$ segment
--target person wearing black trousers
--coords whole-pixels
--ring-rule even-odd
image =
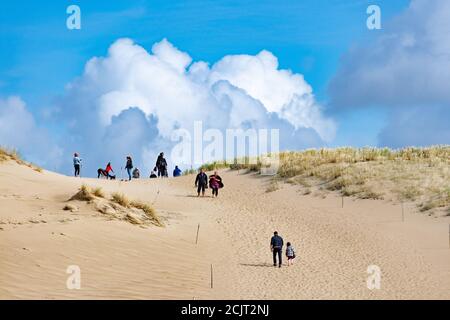
[[[195,182],[195,187],[196,185],[197,189],[198,196],[200,196],[200,192],[202,192],[202,196],[206,195],[205,194],[205,190],[207,187],[208,181],[208,177],[204,171],[203,167],[198,174],[197,174]]]
[[[278,257],[278,265],[281,269],[282,261],[282,249],[284,242],[283,243],[283,238],[279,236],[277,231],[275,231],[273,236],[271,239],[270,244],[271,250],[273,254],[273,265],[276,266],[277,264],[277,255]]]

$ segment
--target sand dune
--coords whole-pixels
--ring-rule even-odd
[[[325,198],[302,194],[296,186],[283,184],[279,190],[267,192],[268,178],[225,170],[221,172],[226,186],[216,200],[210,197],[198,199],[193,188],[193,176],[162,180],[143,179],[126,182],[67,177],[46,171],[40,173],[10,161],[0,164],[0,298],[5,299],[212,299],[406,299],[450,299],[450,278],[449,217],[434,218],[423,215],[411,206],[405,205],[405,221],[401,222],[401,208],[396,204],[379,200],[353,200],[346,198],[342,209],[341,198],[331,194]],[[114,192],[125,193],[129,198],[151,203],[166,226],[134,225],[124,220],[112,219],[85,202],[75,202],[77,211],[61,210],[83,183],[93,187],[101,187],[107,197]],[[279,269],[272,266],[269,241],[273,230],[278,230],[285,240],[293,243],[298,255],[296,265]],[[66,286],[68,265],[78,265],[81,270],[81,290],[69,290]],[[381,269],[381,289],[369,290],[366,284],[368,265],[378,265]],[[210,289],[210,270],[213,265],[214,287]],[[195,244],[198,223],[200,227],[198,245]]]

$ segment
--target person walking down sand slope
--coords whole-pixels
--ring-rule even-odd
[[[205,190],[207,187],[208,181],[208,177],[204,171],[203,167],[198,174],[197,174],[195,182],[195,187],[196,185],[197,189],[198,196],[200,196],[200,192],[202,192],[202,196],[206,195],[205,194]]]
[[[277,255],[278,257],[278,265],[281,269],[282,261],[282,248],[284,244],[282,237],[279,236],[277,231],[275,231],[273,236],[271,239],[270,244],[271,250],[273,254],[273,265],[276,266],[277,264]]]
[[[217,171],[215,171],[214,174],[209,177],[209,185],[212,190],[212,196],[215,197],[213,196],[217,197],[218,195],[218,190],[223,187],[222,179],[217,173]]]
[[[80,172],[82,159],[80,158],[78,153],[74,153],[73,163],[74,167],[74,176],[76,177],[80,176]]]

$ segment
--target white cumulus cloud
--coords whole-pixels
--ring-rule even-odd
[[[138,166],[147,170],[153,168],[155,156],[164,149],[168,154],[174,143],[171,139],[174,129],[182,128],[192,132],[195,121],[203,121],[203,129],[214,128],[224,132],[228,128],[280,129],[280,146],[285,149],[321,146],[334,138],[335,123],[323,115],[320,106],[315,100],[310,86],[301,75],[288,70],[279,70],[277,58],[271,53],[263,50],[255,56],[245,55],[226,56],[211,66],[202,61],[193,62],[189,54],[178,49],[166,39],[154,44],[149,51],[129,39],[119,39],[111,45],[106,56],[91,58],[86,64],[83,74],[66,86],[68,91],[60,98],[56,108],[58,121],[67,127],[64,149],[67,154],[77,151],[84,155],[86,169],[92,172],[110,160],[121,167],[125,155],[132,154]]]

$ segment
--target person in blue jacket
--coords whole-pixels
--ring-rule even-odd
[[[178,167],[179,166],[175,166],[175,169],[173,171],[173,177],[177,177],[181,176],[182,172]]]
[[[78,153],[74,153],[73,161],[74,169],[74,176],[76,177],[80,176],[80,172],[82,159],[80,158]]]

